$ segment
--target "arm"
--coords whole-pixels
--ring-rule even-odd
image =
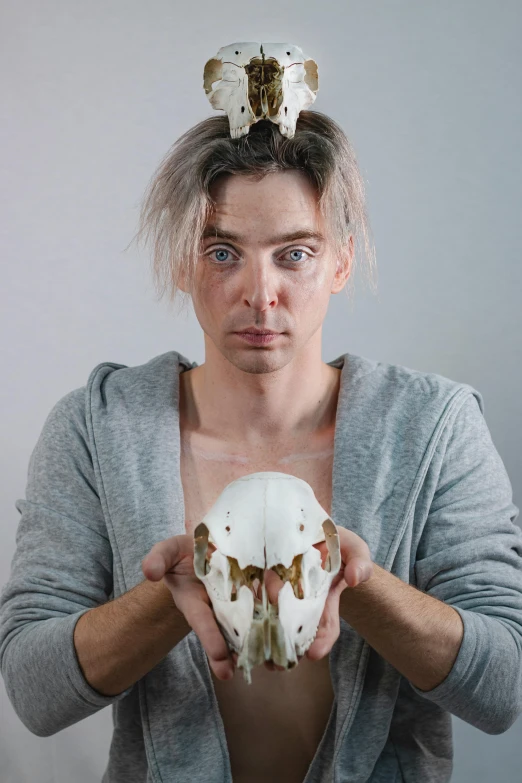
[[[15,505],[21,516],[16,535],[16,550],[12,561],[9,581],[3,587],[0,602],[0,668],[9,698],[19,718],[30,731],[38,736],[50,736],[126,696],[131,690],[118,691],[132,683],[187,632],[174,610],[158,624],[154,622],[173,601],[163,588],[151,583],[141,585],[108,604],[113,588],[112,553],[96,485],[85,422],[84,387],[65,395],[54,407],[48,416],[29,462],[26,498],[17,500]],[[108,666],[108,648],[123,668],[113,679],[117,666]],[[136,647],[132,650],[121,643],[120,633]],[[99,691],[88,681],[91,677],[94,684],[107,689],[107,694]],[[74,641],[79,645],[80,665]]]
[[[174,603],[171,593],[162,580],[154,583],[146,579],[125,594],[110,602],[89,611],[81,616],[74,630],[74,643],[80,666],[84,676],[91,686],[104,695],[114,696],[127,689],[148,672],[167,655],[170,650],[190,632],[191,628]]]
[[[414,691],[479,729],[491,734],[503,733],[512,725],[522,710],[522,531],[514,522],[520,510],[513,504],[511,485],[502,461],[494,446],[485,420],[475,397],[470,395],[458,411],[445,451],[436,488],[416,553],[415,572],[418,588],[408,585],[374,564],[374,575],[366,582],[341,593],[341,616],[409,680]]]
[[[457,656],[463,636],[463,625],[460,615],[450,606],[420,591],[375,564],[370,579],[342,592],[340,600],[340,615],[355,630],[384,658],[420,690],[427,691],[437,686],[449,673]]]
[[[94,688],[106,695],[114,695],[133,684],[151,669],[180,641],[193,629],[198,636],[207,654],[209,665],[219,679],[231,679],[234,671],[233,659],[213,613],[206,589],[193,571],[194,540],[192,535],[181,534],[156,543],[141,563],[146,580],[112,602],[92,610],[81,617],[75,629],[74,640],[76,651],[84,676]]]

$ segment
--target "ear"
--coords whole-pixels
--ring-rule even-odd
[[[352,269],[354,254],[354,244],[352,233],[349,237],[348,245],[345,250],[337,261],[336,269],[334,277],[332,281],[331,293],[339,293],[344,287],[351,273]]]
[[[178,289],[185,293],[189,293],[187,278],[184,268],[180,272],[177,284]]]

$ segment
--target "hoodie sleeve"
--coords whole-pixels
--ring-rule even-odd
[[[438,481],[417,552],[415,567],[418,588],[452,606],[461,616],[464,627],[463,639],[456,659],[450,672],[443,682],[431,690],[423,691],[409,683],[415,692],[488,734],[499,734],[509,729],[522,711],[522,530],[514,523],[520,510],[513,502],[512,488],[504,465],[494,445],[484,417],[480,395],[470,394],[464,401],[455,417],[442,462]]]
[[[112,593],[112,551],[96,486],[85,422],[85,386],[67,394],[57,402],[49,414],[29,461],[25,498],[16,500],[15,506],[21,515],[16,534],[16,547],[9,580],[3,587],[0,598],[0,668],[9,698],[18,717],[33,734],[43,737],[49,736],[91,715],[103,707],[126,696],[132,688],[114,696],[102,695],[90,686],[80,669],[73,642],[74,628],[80,617],[89,610],[108,601]]]

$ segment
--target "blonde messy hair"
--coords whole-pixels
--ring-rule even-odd
[[[160,299],[166,292],[171,303],[176,299],[182,272],[189,290],[193,287],[195,270],[201,251],[201,235],[216,205],[209,194],[212,184],[221,175],[244,174],[259,178],[271,172],[297,169],[306,174],[318,193],[318,205],[336,253],[341,254],[352,234],[355,246],[354,266],[359,265],[358,255],[361,250],[371,288],[375,289],[375,250],[371,238],[365,203],[365,189],[352,146],[342,129],[335,121],[321,112],[302,110],[298,118],[294,137],[290,140],[282,135],[277,125],[268,120],[261,120],[254,124],[247,135],[236,139],[231,138],[227,115],[212,116],[198,123],[183,134],[165,155],[149,183],[141,205],[138,230],[134,238],[139,244],[151,246],[153,279]]]

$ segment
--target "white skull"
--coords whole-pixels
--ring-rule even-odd
[[[229,118],[231,137],[236,138],[248,134],[250,126],[261,119],[267,119],[278,125],[281,133],[288,138],[294,137],[296,122],[300,111],[311,105],[315,100],[318,89],[318,71],[316,62],[306,57],[298,46],[286,43],[239,42],[220,48],[216,56],[205,63],[203,87],[213,108],[225,110]]]
[[[315,637],[330,586],[341,565],[339,538],[335,525],[318,502],[310,485],[302,479],[281,472],[258,472],[246,475],[228,484],[195,530],[194,566],[196,574],[205,584],[216,618],[231,649],[238,653],[238,667],[243,669],[246,680],[251,683],[250,668],[269,660],[288,669],[293,667],[310,646]],[[264,581],[265,569],[273,569],[285,583],[278,594],[277,607],[269,602]],[[328,556],[323,569],[321,554],[313,545],[326,541]],[[261,601],[255,591],[258,583],[261,588]],[[208,558],[208,543],[215,548]]]

